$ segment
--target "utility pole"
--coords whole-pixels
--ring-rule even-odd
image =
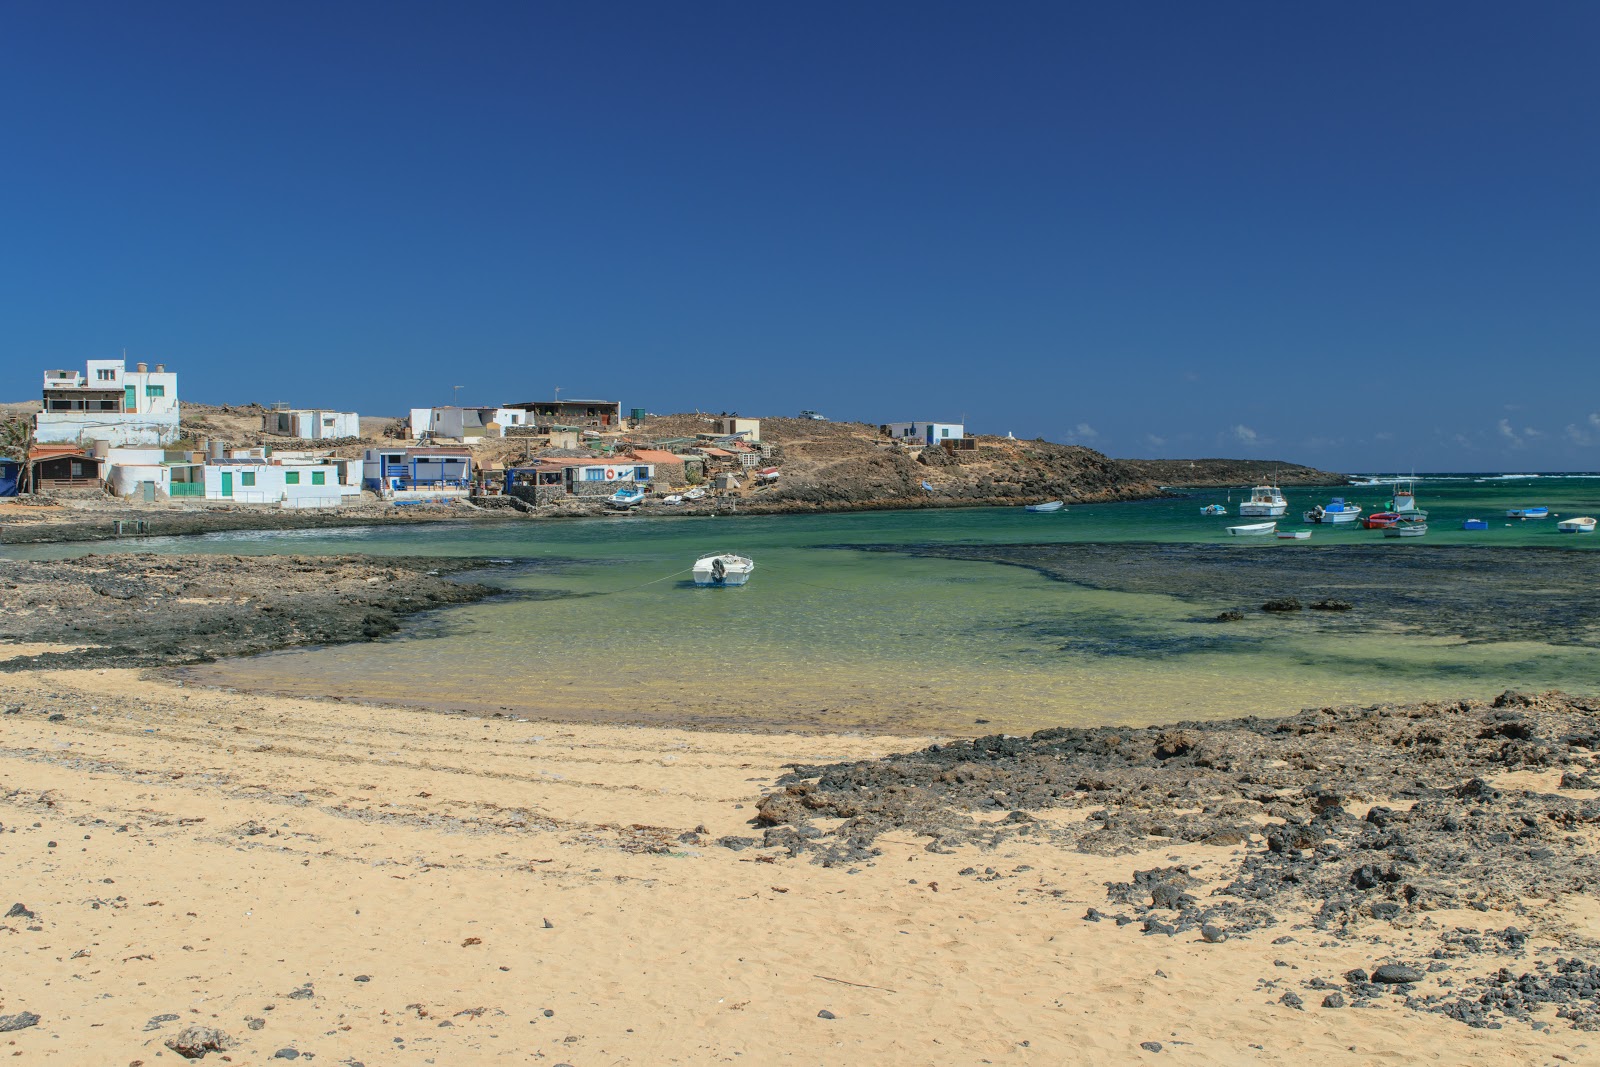
[[[558,386],[554,390],[555,397],[555,402],[559,403],[559,394],[562,388]]]
[[[454,394],[454,402],[455,406],[459,406],[459,390],[464,387],[460,385],[453,386]]]

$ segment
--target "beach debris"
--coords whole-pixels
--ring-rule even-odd
[[[164,1043],[168,1049],[187,1059],[202,1059],[210,1052],[226,1051],[232,1044],[232,1039],[223,1031],[214,1027],[200,1026],[191,1026],[168,1038]]]
[[[40,1022],[40,1015],[25,1011],[15,1014],[0,1016],[0,1033],[14,1032],[35,1026]]]

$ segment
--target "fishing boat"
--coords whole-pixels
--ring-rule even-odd
[[[1349,504],[1341,497],[1334,497],[1328,505],[1317,505],[1304,513],[1305,521],[1317,524],[1345,524],[1358,522],[1362,510],[1359,505]]]
[[[1549,510],[1547,506],[1533,506],[1521,508],[1514,508],[1506,510],[1506,517],[1520,520],[1543,519],[1549,517]]]
[[[1488,523],[1484,520],[1473,518],[1469,518],[1463,522],[1462,529],[1470,531],[1482,531],[1488,529]]]
[[[1400,517],[1397,513],[1390,511],[1371,513],[1362,521],[1366,529],[1386,529],[1394,526],[1398,521]]]
[[[623,509],[629,509],[642,502],[646,496],[646,491],[642,488],[636,486],[621,488],[606,499],[607,505],[614,508]]]
[[[1242,517],[1261,517],[1278,518],[1284,516],[1287,510],[1287,502],[1281,490],[1276,485],[1258,485],[1252,489],[1250,500],[1242,502],[1237,513]]]
[[[755,565],[749,558],[728,553],[704,556],[696,561],[691,571],[694,583],[698,586],[741,586],[746,584]]]
[[[1577,517],[1569,519],[1561,520],[1557,526],[1559,532],[1586,533],[1593,533],[1596,528],[1597,520],[1592,517]]]
[[[775,466],[756,470],[755,475],[758,480],[765,482],[771,482],[775,481],[779,478],[780,470]]]
[[[1242,536],[1264,535],[1272,533],[1276,528],[1276,521],[1250,524],[1226,527],[1229,535]]]
[[[1403,517],[1412,517],[1424,520],[1427,518],[1427,511],[1417,506],[1414,484],[1414,480],[1396,480],[1389,510]]]
[[[1024,510],[1034,513],[1053,513],[1063,510],[1065,506],[1063,501],[1057,500],[1052,500],[1044,503],[1026,505]]]
[[[1226,507],[1221,504],[1211,504],[1205,506],[1200,509],[1201,514],[1207,516],[1216,516],[1225,515],[1227,511]]]
[[[1393,525],[1383,530],[1384,537],[1420,537],[1427,533],[1428,527],[1425,521],[1415,518],[1402,518]]]
[[[705,495],[706,490],[702,487],[694,487],[685,491],[682,495],[683,499],[687,501],[696,501],[702,499]]]
[[[1309,539],[1312,535],[1312,531],[1308,530],[1294,530],[1290,531],[1277,531],[1276,535],[1277,539],[1283,539],[1304,540]]]
[[[662,498],[661,503],[664,505],[674,506],[683,504],[683,497],[678,494],[672,494]]]

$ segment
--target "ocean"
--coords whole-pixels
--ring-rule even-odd
[[[1543,504],[1559,515],[1600,514],[1600,476],[1417,476],[1419,504],[1430,511],[1428,536],[1398,541],[1361,528],[1317,527],[1308,542],[1231,538],[1240,490],[1194,491],[1178,499],[1080,506],[1041,516],[1018,508],[703,518],[619,516],[596,519],[213,535],[119,543],[118,548],[172,552],[405,554],[496,558],[486,577],[509,592],[504,598],[414,618],[398,636],[377,642],[295,650],[185,669],[192,682],[290,694],[402,703],[482,714],[728,727],[925,734],[1019,733],[1050,726],[1277,715],[1321,705],[1488,697],[1508,688],[1600,693],[1599,630],[1587,618],[1600,571],[1600,535],[1558,534],[1555,519],[1510,523],[1506,508]],[[748,587],[695,589],[686,572],[697,555],[731,550],[758,563]],[[1376,511],[1387,501],[1388,486],[1288,490],[1291,529],[1302,511],[1337,494]],[[1261,612],[1268,599],[1345,600],[1349,611]],[[8,551],[11,556],[81,553],[84,545]],[[1229,517],[1201,517],[1201,505],[1228,503]],[[1463,531],[1466,517],[1488,519],[1488,531]]]

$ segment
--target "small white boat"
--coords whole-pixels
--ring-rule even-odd
[[[1389,510],[1403,518],[1409,517],[1425,521],[1428,516],[1427,510],[1417,507],[1415,495],[1414,480],[1396,480]]]
[[[1334,497],[1328,505],[1317,505],[1304,513],[1304,520],[1311,523],[1322,524],[1339,524],[1354,523],[1359,520],[1362,510],[1359,505],[1349,504],[1341,497]]]
[[[1425,535],[1428,530],[1427,522],[1416,519],[1402,519],[1393,525],[1383,529],[1383,536],[1388,537],[1419,537]]]
[[[1201,514],[1207,516],[1216,516],[1225,515],[1227,511],[1226,507],[1221,504],[1211,504],[1205,506],[1200,509]]]
[[[1276,485],[1258,485],[1252,489],[1250,500],[1241,503],[1238,513],[1241,517],[1263,517],[1276,518],[1283,517],[1287,510],[1287,502],[1281,490]]]
[[[1063,501],[1057,500],[1053,500],[1048,502],[1026,505],[1025,510],[1029,512],[1038,513],[1051,513],[1063,510],[1065,506]]]
[[[660,502],[664,505],[676,506],[683,504],[683,497],[678,494],[672,494],[662,498]]]
[[[1242,536],[1265,535],[1274,532],[1277,525],[1275,521],[1261,523],[1249,524],[1226,527],[1229,535]]]
[[[1522,508],[1513,508],[1506,511],[1506,517],[1520,520],[1541,519],[1549,517],[1549,510],[1547,506],[1533,506]]]
[[[755,565],[751,559],[729,553],[704,556],[696,561],[692,569],[693,582],[698,586],[741,586],[746,584]]]
[[[1312,531],[1308,530],[1295,530],[1291,531],[1278,531],[1275,536],[1279,539],[1285,539],[1304,540],[1309,539],[1312,535]]]
[[[1576,517],[1569,519],[1561,520],[1557,526],[1559,532],[1586,533],[1594,533],[1598,521],[1592,517]]]
[[[779,468],[775,467],[770,467],[758,470],[755,473],[757,479],[764,482],[772,482],[777,480],[781,473]]]
[[[701,487],[695,487],[689,489],[682,494],[684,500],[689,501],[701,500],[705,495],[705,489]]]
[[[646,496],[646,492],[643,488],[635,487],[621,488],[605,500],[609,507],[623,509],[628,509],[642,502]]]

